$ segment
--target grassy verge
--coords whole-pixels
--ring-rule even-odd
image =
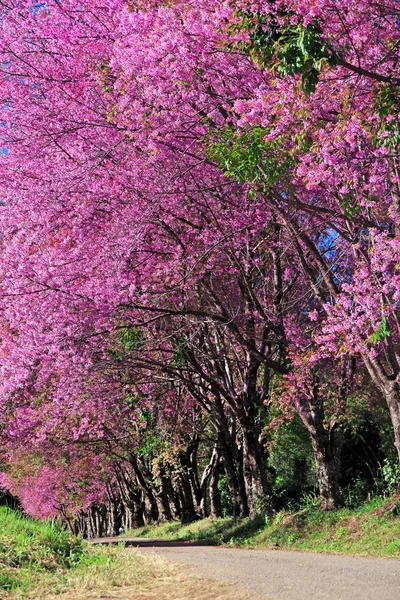
[[[94,546],[72,536],[57,524],[37,522],[5,507],[0,507],[0,600],[28,599],[33,600],[84,600],[106,598],[118,598],[128,600],[149,600],[155,598],[162,600],[180,599],[207,600],[236,598],[241,600],[245,597],[234,592],[230,587],[188,577],[176,566],[156,556],[143,556],[136,552],[119,546],[115,547]]]
[[[185,541],[193,541],[198,543],[258,548],[278,548],[377,556],[400,557],[400,495],[387,500],[376,498],[360,507],[352,510],[347,508],[327,513],[321,512],[315,505],[294,513],[281,511],[272,518],[266,517],[249,518],[240,521],[231,518],[219,519],[207,519],[182,526],[179,522],[166,523],[161,525],[149,526],[129,532],[125,535]]]

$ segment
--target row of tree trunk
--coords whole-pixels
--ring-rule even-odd
[[[199,466],[198,456],[200,440],[197,434],[192,438],[185,451],[180,451],[178,468],[167,465],[159,466],[155,476],[141,456],[131,455],[127,461],[115,463],[115,479],[107,487],[107,500],[101,504],[94,504],[71,517],[64,511],[63,516],[71,531],[89,538],[116,535],[127,530],[141,527],[152,522],[161,522],[177,519],[184,523],[211,516],[216,518],[223,516],[222,490],[225,494],[225,508],[232,516],[240,518],[268,511],[270,507],[268,503],[273,484],[271,472],[267,469],[267,456],[259,436],[252,430],[237,436],[235,420],[232,415],[225,423],[226,427],[219,430],[219,435],[212,449],[207,464]],[[314,424],[309,424],[316,465],[316,475],[319,485],[322,509],[330,510],[342,504],[339,484],[341,436],[340,430],[324,428],[321,414]]]

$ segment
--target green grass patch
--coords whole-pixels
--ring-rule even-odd
[[[0,591],[5,592],[11,592],[17,589],[27,589],[40,580],[44,575],[67,570],[76,566],[86,558],[87,551],[85,543],[80,539],[74,538],[59,524],[48,522],[42,523],[24,516],[19,512],[6,507],[0,507]]]
[[[52,522],[41,522],[30,518],[17,511],[4,507],[0,507],[0,599],[51,599],[55,597],[68,599],[97,596],[103,589],[107,592],[124,587],[142,588],[153,584],[168,573],[168,569],[161,560],[144,557],[132,551],[125,550],[122,546],[112,547],[94,546],[87,542],[70,534],[61,524]]]
[[[223,545],[258,548],[278,548],[363,555],[400,557],[400,496],[396,496],[388,500],[376,498],[356,509],[346,508],[326,513],[313,506],[297,512],[280,511],[272,517],[259,517],[240,520],[230,518],[201,520],[187,525],[182,525],[178,522],[173,522],[149,526],[125,533],[125,536],[156,538],[174,541],[191,541],[202,544]]]
[[[169,522],[162,524],[149,525],[126,533],[123,537],[135,536],[139,537],[154,538],[176,541],[192,541],[206,545],[235,544],[236,540],[243,543],[247,540],[251,539],[265,527],[265,518],[260,516],[255,518],[249,518],[240,520],[232,518],[210,519],[199,520],[189,524],[183,525],[177,521]]]

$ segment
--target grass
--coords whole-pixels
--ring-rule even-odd
[[[32,579],[38,578],[44,574],[71,569],[85,559],[86,550],[83,541],[72,537],[58,525],[49,522],[43,523],[24,517],[18,512],[6,507],[0,507],[0,590],[11,591],[18,588],[25,588]]]
[[[188,577],[181,568],[157,556],[144,556],[121,545],[112,547],[94,546],[70,535],[60,524],[48,522],[39,522],[6,507],[0,507],[0,600],[98,600],[102,598],[118,598],[122,600],[188,600],[243,600],[244,595],[230,586]],[[323,514],[314,504],[294,513],[282,511],[271,517],[237,520],[230,518],[198,521],[184,526],[177,522],[149,526],[130,532],[126,535],[195,542],[203,544],[264,548],[280,548],[377,556],[400,557],[400,494],[388,500],[376,498],[354,510],[344,509]]]
[[[182,569],[156,556],[143,556],[133,550],[125,549],[122,545],[111,547],[95,546],[72,536],[59,524],[34,520],[6,507],[0,507],[0,600],[87,600],[105,598],[117,598],[129,600],[172,600],[188,599],[195,600],[224,600],[233,599],[242,600],[245,596],[236,592],[228,585],[222,585],[186,576]]]
[[[398,495],[388,500],[376,498],[356,509],[345,508],[340,510],[324,513],[314,505],[297,512],[280,511],[272,517],[259,517],[236,520],[232,518],[202,520],[186,525],[175,522],[149,526],[128,532],[125,536],[150,537],[178,541],[190,541],[202,544],[221,545],[256,548],[278,548],[375,556],[400,557],[400,496]]]

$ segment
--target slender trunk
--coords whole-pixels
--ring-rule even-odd
[[[220,461],[220,457],[217,445],[215,445],[209,462],[203,471],[200,484],[200,491],[201,495],[200,506],[200,513],[202,518],[206,518],[209,514],[207,503],[207,483],[210,476],[217,463],[221,462]]]
[[[243,446],[243,471],[249,514],[254,515],[261,512],[265,512],[267,508],[267,499],[270,489],[266,460],[267,456],[261,438],[263,418],[266,412],[263,394],[259,388],[258,381],[260,366],[260,361],[247,351],[246,356],[247,369],[245,382],[239,403],[240,409],[238,416],[242,430]],[[247,315],[247,332],[249,336],[255,336],[255,328],[254,309],[249,298],[246,309]]]
[[[199,439],[197,435],[195,435],[188,445],[186,452],[181,458],[182,465],[183,465],[188,479],[190,483],[194,505],[198,514],[201,514],[201,489],[198,474],[198,460],[197,462],[199,443]]]
[[[134,506],[130,507],[131,509],[131,514],[130,519],[134,528],[139,528],[144,526],[145,525],[144,516],[145,508],[145,504],[143,500],[142,501],[134,504]]]
[[[178,520],[181,516],[181,507],[178,494],[176,489],[173,483],[171,476],[166,476],[164,480],[164,485],[165,493],[167,494],[168,504],[170,508],[171,513],[171,517]]]
[[[218,518],[222,516],[221,494],[218,486],[221,470],[221,466],[219,456],[217,456],[217,459],[213,462],[211,471],[211,475],[209,487],[210,503],[210,513],[211,517]]]
[[[250,516],[256,514],[265,510],[266,497],[269,492],[269,486],[266,465],[266,456],[258,435],[248,427],[246,422],[246,427],[242,427],[243,433],[243,468],[248,507]]]
[[[181,510],[181,523],[187,523],[196,520],[198,516],[196,511],[197,503],[193,480],[193,450],[196,455],[196,444],[189,444],[187,451],[179,453],[179,464],[180,462],[179,477],[180,483],[178,488],[178,492],[180,500]]]
[[[240,455],[239,449],[235,446],[229,446],[222,442],[221,445],[221,454],[223,461],[223,465],[227,479],[227,484],[232,504],[232,510],[233,516],[242,518],[248,516],[248,510],[243,473],[241,469],[241,464],[239,463]]]
[[[138,528],[144,526],[144,513],[145,509],[144,494],[142,486],[139,486],[137,480],[132,479],[132,473],[128,472],[120,465],[116,470],[116,480],[119,490],[122,503],[122,508],[121,525],[126,530],[132,527]],[[109,491],[110,501],[116,501],[112,488]]]
[[[190,479],[187,473],[184,469],[180,474],[180,483],[178,491],[179,496],[180,500],[181,512],[181,521],[183,524],[195,521],[197,518]]]
[[[231,499],[233,516],[242,518],[248,515],[248,510],[244,480],[243,476],[241,452],[238,446],[236,432],[236,419],[232,414],[226,415],[224,408],[220,401],[216,403],[217,413],[218,437],[218,445],[227,479],[227,484]]]
[[[131,455],[130,459],[130,463],[132,466],[138,482],[142,489],[145,496],[145,506],[144,513],[146,522],[150,522],[157,521],[159,517],[159,514],[157,502],[151,483],[151,477],[146,477],[147,473],[143,473],[142,466],[135,455]]]
[[[196,509],[197,503],[193,487],[192,476],[192,466],[190,460],[190,451],[179,453],[179,464],[180,462],[179,478],[180,482],[178,491],[180,499],[181,511],[181,523],[188,523],[196,520],[197,516]]]

